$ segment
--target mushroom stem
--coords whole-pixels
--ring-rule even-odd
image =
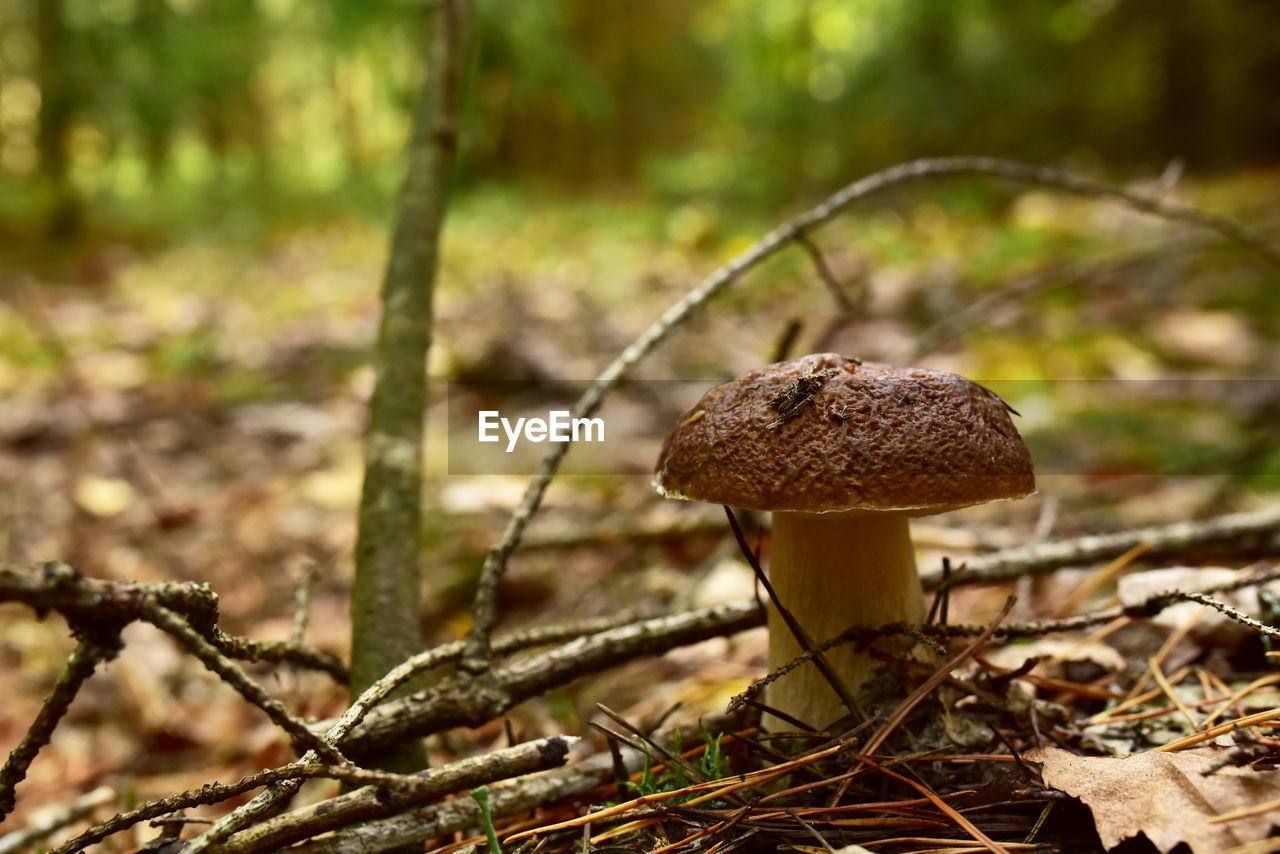
[[[814,514],[791,512],[773,512],[770,578],[781,605],[789,610],[816,645],[855,625],[871,626],[902,621],[917,623],[923,622],[923,603],[906,513],[853,511],[849,513]],[[766,703],[814,727],[824,727],[848,713],[839,698],[815,665],[808,662],[767,686]],[[823,653],[829,665],[852,693],[867,681],[875,663],[868,651],[859,652],[854,644],[843,644]],[[801,654],[802,649],[781,617],[770,607],[769,619],[769,666],[772,671]],[[901,648],[902,642],[888,639],[876,643],[880,649]]]

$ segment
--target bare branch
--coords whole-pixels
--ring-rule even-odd
[[[267,642],[227,635],[215,627],[214,636],[210,640],[217,649],[228,657],[245,661],[275,664],[286,664],[326,673],[339,684],[347,684],[349,677],[348,668],[334,655],[291,640],[287,642]]]
[[[291,714],[286,707],[245,674],[241,668],[219,651],[175,613],[154,602],[146,601],[142,604],[142,617],[169,634],[213,672],[251,703],[264,711],[275,724],[287,732],[299,753],[312,749],[321,757],[334,764],[346,764],[346,758],[326,740],[309,729],[305,722]]]
[[[86,577],[64,562],[47,562],[34,569],[8,564],[0,565],[0,601],[20,602],[41,613],[52,610],[62,614],[72,626],[122,626],[141,618],[144,603],[153,602],[185,617],[189,625],[225,655],[245,660],[292,664],[329,673],[335,680],[346,683],[346,667],[335,656],[309,647],[257,641],[224,634],[218,627],[218,597],[207,584],[176,582],[143,583]]]
[[[1142,602],[1060,619],[1006,624],[995,629],[992,635],[1002,641],[1032,638],[1063,632],[1082,631],[1107,624],[1121,617],[1149,618],[1178,602],[1192,601],[1216,608],[1239,622],[1269,636],[1280,638],[1280,631],[1247,616],[1211,598],[1210,594],[1227,592],[1267,584],[1280,578],[1280,568],[1215,585],[1199,592],[1170,591],[1152,595]],[[734,711],[751,701],[765,686],[829,649],[849,643],[868,643],[884,636],[901,635],[924,641],[978,636],[992,627],[977,625],[938,625],[916,626],[903,623],[895,623],[876,626],[853,626],[836,636],[816,645],[755,682],[730,701],[729,710]]]
[[[332,744],[343,744],[350,733],[365,717],[371,709],[380,703],[397,688],[418,673],[457,661],[464,649],[463,642],[453,642],[425,651],[403,662],[367,689],[326,733],[325,738]],[[616,629],[627,629],[635,624],[634,619],[614,620],[589,620],[575,624],[530,629],[501,639],[494,646],[499,653],[562,641],[579,640],[585,637]]]
[[[42,613],[52,610],[63,614],[72,625],[96,625],[107,621],[121,625],[140,619],[144,602],[154,602],[187,617],[193,628],[208,636],[218,619],[218,597],[208,585],[176,582],[142,583],[85,577],[65,562],[46,562],[33,569],[10,564],[0,565],[0,601],[20,602]]]
[[[313,561],[305,563],[302,574],[295,592],[294,612],[289,639],[289,644],[294,647],[302,647],[304,643],[306,630],[314,585],[319,571],[319,565]]]
[[[738,603],[713,607],[647,620],[575,640],[556,648],[497,668],[489,681],[481,684],[462,676],[443,681],[440,685],[372,710],[364,724],[352,731],[343,747],[353,757],[376,751],[406,738],[425,735],[460,725],[476,726],[494,718],[523,701],[581,677],[606,670],[635,657],[660,654],[674,648],[734,633],[763,624],[763,613],[754,599]]]
[[[101,786],[78,797],[68,805],[54,810],[23,829],[6,834],[0,838],[0,854],[13,854],[33,847],[54,833],[85,818],[98,808],[111,803],[116,799],[117,793],[108,786]]]
[[[398,814],[423,805],[439,797],[493,782],[518,777],[564,765],[575,738],[557,736],[537,740],[463,760],[413,775],[387,775],[399,778],[401,784],[393,788],[366,786],[344,795],[304,807],[259,823],[235,835],[220,846],[221,854],[256,854],[282,850],[285,846],[328,832],[363,822]]]
[[[1179,596],[1187,601],[1195,602],[1216,609],[1234,621],[1246,626],[1274,640],[1280,640],[1280,630],[1254,619],[1234,608],[1203,593],[1193,592],[1178,592]]]
[[[100,662],[114,657],[119,646],[104,647],[94,640],[81,639],[73,651],[34,721],[0,770],[0,819],[11,812],[16,804],[16,787],[25,777],[30,764],[49,741],[55,728],[68,709],[83,683],[91,677]]]
[[[377,821],[290,849],[297,854],[341,854],[352,851],[380,851],[464,830],[477,825],[479,815],[477,805],[470,798],[459,798],[443,803],[419,808],[383,821]],[[605,751],[563,768],[531,775],[494,788],[490,791],[490,812],[494,819],[507,817],[586,792],[614,781],[617,770],[611,752]],[[741,725],[741,716],[725,716],[703,722],[707,731],[714,733],[730,731]],[[644,764],[645,754],[623,747],[621,766],[626,774],[637,772]],[[699,727],[679,727],[681,744],[701,738]],[[669,742],[674,740],[674,730],[656,735],[655,740]]]
[[[978,584],[1009,580],[1027,574],[1043,573],[1064,566],[1087,564],[1116,557],[1140,544],[1149,545],[1144,558],[1157,558],[1184,552],[1194,548],[1253,542],[1263,548],[1280,549],[1280,506],[1262,510],[1221,516],[1202,521],[1190,521],[1119,532],[1034,544],[967,558],[951,576],[950,585]],[[920,573],[925,590],[937,589],[942,583],[941,570]]]
[[[796,241],[805,251],[810,258],[819,277],[832,296],[842,314],[851,314],[854,309],[854,303],[836,278],[820,248],[808,233],[802,232],[795,237]]]
[[[476,827],[479,819],[478,805],[470,798],[457,798],[452,800],[407,811],[393,817],[302,844],[291,849],[291,854],[342,854],[354,851],[384,851]],[[613,780],[614,769],[611,756],[606,752],[562,769],[535,774],[507,785],[490,789],[490,814],[495,819],[507,817],[572,796],[588,792]],[[636,773],[643,765],[643,755],[628,750],[625,767],[628,773]]]

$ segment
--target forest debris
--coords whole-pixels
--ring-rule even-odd
[[[1234,312],[1184,309],[1163,313],[1151,324],[1150,331],[1155,343],[1173,356],[1198,362],[1237,367],[1245,366],[1257,358],[1261,343],[1246,317]]]
[[[690,597],[693,607],[708,607],[738,602],[754,596],[756,588],[756,579],[753,571],[744,561],[727,557],[715,563],[698,581]]]
[[[1034,544],[967,558],[959,571],[952,574],[948,585],[988,583],[1009,580],[1023,575],[1047,572],[1064,566],[1081,565],[1116,557],[1140,543],[1147,543],[1149,547],[1143,558],[1155,559],[1194,550],[1220,547],[1228,543],[1249,544],[1261,550],[1273,549],[1280,544],[1280,504],[1254,511],[1223,515],[1200,521],[1185,521],[1164,525]],[[944,586],[941,570],[921,570],[921,581],[927,591]]]
[[[85,476],[76,483],[73,492],[74,501],[79,508],[93,516],[102,517],[110,517],[118,515],[133,506],[136,496],[133,488],[126,480],[93,476]]]
[[[1061,748],[1045,747],[1025,752],[1022,758],[1042,764],[1045,783],[1083,801],[1091,810],[1101,842],[1109,850],[1142,833],[1163,853],[1185,841],[1194,854],[1211,854],[1267,837],[1274,818],[1263,815],[1244,815],[1233,820],[1210,823],[1216,815],[1280,798],[1280,771],[1256,771],[1246,768],[1228,767],[1206,776],[1222,760],[1223,748],[1204,747],[1178,752],[1146,752],[1123,758],[1077,756]]]
[[[90,815],[98,808],[113,803],[117,798],[116,790],[104,785],[78,797],[68,804],[49,805],[34,812],[26,828],[0,836],[0,854],[11,854],[28,849],[60,830]]]
[[[476,827],[479,812],[477,804],[470,798],[455,799],[414,809],[386,819],[374,821],[318,839],[311,840],[291,850],[308,854],[331,854],[355,850],[382,850]],[[584,794],[615,779],[618,770],[611,752],[603,751],[559,768],[532,774],[491,787],[490,808],[494,819],[512,816],[571,796]],[[679,728],[681,742],[688,744],[703,736],[703,725],[709,733],[732,731],[743,723],[738,715],[704,720],[700,725]],[[622,772],[629,775],[640,771],[646,759],[645,755],[622,745]],[[667,743],[673,741],[675,729],[653,735],[653,741]]]
[[[773,430],[798,416],[811,405],[813,398],[826,382],[839,371],[835,367],[817,371],[807,371],[799,378],[787,386],[769,402],[770,407],[779,413],[777,418],[767,425],[767,429]]]
[[[1189,567],[1177,566],[1131,574],[1118,580],[1117,594],[1122,604],[1127,606],[1141,603],[1157,593],[1175,590],[1193,592],[1201,592],[1211,586],[1228,583],[1245,576],[1249,572],[1222,567]],[[1228,616],[1197,602],[1188,601],[1173,604],[1151,618],[1152,622],[1171,628],[1177,628],[1197,621],[1192,633],[1203,642],[1212,635],[1224,640],[1249,633],[1248,629],[1236,623]],[[1226,604],[1256,619],[1262,614],[1257,588],[1244,589],[1218,594],[1217,598]]]
[[[398,790],[391,786],[367,785],[344,794],[260,821],[223,844],[222,850],[229,853],[274,851],[323,833],[398,814],[426,804],[445,794],[459,792],[476,786],[519,777],[563,766],[573,745],[579,739],[571,736],[553,736],[460,760],[452,764],[406,776],[406,784]]]
[[[1058,672],[1064,663],[1088,662],[1107,672],[1121,673],[1126,670],[1127,664],[1122,654],[1114,648],[1104,643],[1095,641],[1083,641],[1073,638],[1039,637],[1026,644],[1002,646],[987,650],[983,655],[986,660],[1002,668],[1015,669],[1031,658],[1039,658],[1035,672]]]

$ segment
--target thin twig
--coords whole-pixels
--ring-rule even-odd
[[[58,831],[79,821],[92,814],[98,808],[111,803],[117,799],[116,791],[107,786],[101,786],[76,798],[68,805],[48,811],[42,810],[43,815],[25,828],[0,836],[0,854],[15,854],[33,847]]]
[[[711,274],[665,312],[606,367],[572,407],[572,418],[592,415],[615,384],[711,298],[803,234],[826,223],[856,201],[900,184],[963,174],[988,175],[1018,183],[1044,185],[1075,194],[1110,199],[1148,213],[1214,231],[1280,266],[1280,252],[1259,236],[1224,218],[1129,192],[1056,169],[989,157],[955,157],[917,160],[895,166],[853,182],[804,213],[779,226]],[[497,619],[496,592],[511,554],[517,546],[571,443],[554,443],[544,458],[499,538],[486,555],[474,603],[474,620],[461,665],[469,672],[479,674],[491,667],[490,641]]]
[[[0,819],[12,812],[16,804],[16,787],[23,780],[30,765],[43,747],[48,744],[54,730],[86,680],[91,677],[100,662],[112,658],[118,650],[118,646],[105,647],[95,640],[82,638],[72,652],[38,714],[18,745],[11,752],[0,773]]]
[[[286,707],[245,674],[243,670],[188,625],[186,621],[170,610],[154,602],[144,602],[141,609],[142,617],[167,633],[249,702],[264,711],[274,723],[286,732],[300,753],[310,750],[332,764],[345,764],[347,760],[332,744],[312,731],[305,722],[290,713]]]
[[[583,638],[497,668],[488,682],[479,684],[464,677],[453,678],[406,699],[391,701],[372,711],[362,725],[351,733],[344,745],[351,755],[358,756],[384,748],[405,738],[426,735],[459,725],[477,726],[494,718],[521,702],[583,676],[616,666],[621,662],[643,655],[660,654],[674,648],[762,625],[764,615],[754,599],[728,605],[711,607],[643,621]]]
[[[413,809],[396,816],[305,843],[291,850],[291,854],[344,854],[351,851],[386,850],[396,846],[419,843],[423,840],[477,826],[478,806],[469,798],[458,799]],[[530,775],[492,790],[490,796],[491,817],[497,819],[520,813],[610,784],[615,774],[613,758],[607,750],[559,769]],[[638,772],[643,765],[644,755],[624,747],[623,763],[627,774]],[[712,732],[736,728],[738,721],[731,717],[705,723]],[[698,731],[695,727],[683,727],[679,729],[682,739],[693,738]],[[658,735],[663,741],[674,738],[673,732]]]
[[[742,530],[731,508],[725,505],[725,512],[740,551],[752,568],[757,581],[765,591],[772,606],[779,615],[801,649],[808,655],[826,681],[850,713],[856,713],[856,702],[849,688],[840,678],[820,650],[815,650],[811,638],[791,612],[780,602],[772,585],[754,553],[748,547]]]
[[[309,779],[331,779],[358,786],[380,786],[404,796],[424,801],[500,778],[485,773],[503,774],[513,766],[504,764],[512,757],[499,751],[479,758],[485,761],[464,760],[417,774],[407,775],[360,768],[348,764],[339,766],[314,762],[297,762],[244,777],[236,782],[223,784],[215,783],[145,804],[93,827],[53,850],[50,854],[72,854],[143,821],[185,809],[218,803],[254,789],[287,781],[301,781]],[[543,739],[525,746],[525,754],[549,739]]]
[[[443,795],[560,766],[565,763],[574,738],[554,736],[469,758],[415,775],[391,775],[420,781],[412,785],[390,790],[367,786],[341,796],[306,806],[259,823],[230,838],[218,849],[221,854],[254,854],[282,850],[287,846],[323,833],[398,814],[423,805]]]
[[[319,564],[313,561],[309,561],[305,565],[295,593],[294,612],[289,639],[290,646],[300,647],[304,644],[306,630],[314,585],[319,572]]]
[[[326,673],[338,684],[346,684],[349,679],[348,669],[337,657],[327,652],[291,640],[287,642],[268,642],[228,635],[215,627],[211,643],[224,655],[238,660],[274,664],[287,664]]]
[[[1002,641],[1040,637],[1055,633],[1079,631],[1110,623],[1122,617],[1150,618],[1171,605],[1183,601],[1200,601],[1212,594],[1265,585],[1280,578],[1280,567],[1264,573],[1237,579],[1193,593],[1172,591],[1155,594],[1139,603],[1115,607],[1068,618],[1008,624],[998,627],[993,635]],[[809,660],[815,654],[844,644],[869,642],[883,636],[896,635],[943,639],[979,636],[989,630],[990,626],[972,625],[940,625],[912,626],[901,622],[876,626],[855,626],[817,645],[812,651],[803,653],[755,682],[729,702],[730,712],[751,703],[764,687]]]
[[[218,628],[218,597],[207,584],[176,582],[143,583],[86,577],[64,562],[47,562],[33,569],[10,564],[0,565],[0,601],[20,602],[40,612],[52,610],[61,614],[73,625],[93,626],[107,624],[123,625],[141,618],[143,603],[154,602],[184,616],[191,627],[227,656],[243,660],[290,664],[326,672],[341,684],[347,681],[346,667],[329,653],[303,646],[261,641],[227,635]]]
[[[1222,613],[1231,619],[1275,640],[1280,640],[1280,630],[1253,618],[1230,606],[1203,593],[1193,592],[1184,592],[1179,594],[1185,600],[1199,603],[1215,609]]]
[[[218,622],[218,597],[208,585],[176,582],[142,583],[85,577],[67,563],[47,562],[33,568],[0,563],[0,602],[19,602],[42,613],[50,610],[59,612],[73,625],[98,625],[107,620],[121,626],[140,618],[143,604],[152,601],[184,615],[196,630],[206,633]]]
[[[820,248],[808,233],[801,232],[795,239],[810,258],[820,279],[832,296],[842,314],[847,315],[855,311],[853,302],[836,278]]]
[[[1216,546],[1241,541],[1256,541],[1264,548],[1280,547],[1280,505],[1261,510],[1220,516],[1201,521],[1189,521],[1126,531],[1034,544],[967,558],[951,578],[952,585],[979,584],[1010,580],[1022,575],[1047,572],[1063,566],[1087,564],[1116,557],[1142,543],[1149,547],[1144,557],[1150,559],[1182,553],[1194,547]],[[936,589],[941,583],[941,571],[922,572],[922,582],[926,590]]]

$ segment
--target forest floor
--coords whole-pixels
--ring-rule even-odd
[[[64,560],[88,577],[209,582],[220,599],[223,630],[265,640],[289,636],[299,581],[315,567],[306,641],[345,659],[362,429],[386,240],[381,228],[352,220],[281,231],[255,239],[144,245],[103,237],[3,274],[0,305],[0,559],[17,565]],[[1260,259],[1205,234],[1097,201],[958,184],[861,207],[814,236],[842,296],[833,294],[802,250],[790,250],[711,303],[638,368],[638,378],[709,386],[787,353],[827,351],[957,371],[995,385],[1022,412],[1029,443],[1046,457],[1036,497],[924,520],[917,539],[922,570],[999,547],[1275,507],[1280,465],[1273,427],[1280,408],[1280,274]],[[496,380],[546,387],[589,379],[687,289],[770,226],[698,204],[676,208],[492,193],[463,198],[449,223],[429,371],[435,384],[428,425],[423,633],[431,644],[464,636],[480,561],[528,482],[522,473],[450,475],[448,401]],[[504,629],[549,624],[631,610],[646,615],[751,596],[753,581],[716,508],[661,500],[643,472],[681,408],[677,401],[643,396],[620,414],[640,436],[614,472],[586,471],[557,476],[503,587]],[[269,721],[148,625],[128,627],[123,651],[90,680],[22,785],[6,830],[103,783],[128,803],[235,778],[292,759],[289,745]],[[601,702],[632,722],[686,724],[717,712],[765,671],[762,629],[627,664],[519,707],[505,718],[520,739],[565,732],[589,736]],[[75,642],[63,621],[0,604],[0,752],[17,745]],[[1258,676],[1259,652],[1242,664],[1247,635],[1204,631],[1164,651],[1166,670],[1218,697],[1205,671],[1231,688]],[[1276,176],[1253,175],[1176,190],[1173,195],[1275,233]],[[1157,653],[1171,629],[1156,629],[1144,648],[1062,653],[1043,676],[1071,683],[1133,688],[1133,662]],[[344,710],[347,690],[321,674],[256,665],[249,670],[299,715],[324,719]],[[1018,588],[1017,620],[1052,617],[1099,565],[1047,574]],[[431,738],[433,765],[494,749],[510,737],[502,721]],[[951,620],[984,624],[999,615],[1013,584],[960,588],[952,594]],[[1274,564],[1276,555],[1188,556],[1187,561],[1233,571]],[[1114,383],[1104,402],[1071,400],[1061,379]],[[1146,392],[1168,377],[1196,379],[1194,392],[1158,402]],[[144,824],[99,849],[129,851],[156,834]],[[1082,613],[1115,601],[1110,580],[1071,607]],[[1062,689],[1059,702],[1096,715],[1106,704]],[[1170,567],[1136,557],[1115,571]],[[1249,708],[1280,705],[1262,685]],[[306,790],[312,801],[335,793],[337,783]],[[1054,657],[1046,641],[1018,654]]]

